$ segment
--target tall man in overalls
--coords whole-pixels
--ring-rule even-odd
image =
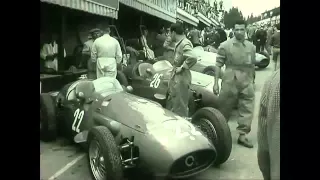
[[[178,23],[174,23],[176,24],[171,25],[170,29],[171,37],[176,44],[174,52],[173,69],[170,81],[169,82],[168,96],[166,104],[166,108],[179,115],[183,117],[188,117],[188,107],[189,93],[189,89],[191,82],[191,73],[189,69],[196,64],[197,60],[196,56],[193,56],[192,53],[193,46],[191,42],[186,38],[182,24]]]
[[[255,92],[254,91],[253,77],[255,69],[254,63],[256,50],[253,44],[245,39],[245,31],[246,25],[243,20],[240,20],[235,23],[234,30],[234,37],[222,43],[218,50],[216,61],[216,71],[218,76],[220,76],[222,66],[225,65],[226,69],[222,78],[222,82],[221,91],[219,95],[219,109],[226,119],[229,119],[233,108],[237,105],[238,113],[237,122],[238,120],[238,125],[237,129],[239,133],[238,144],[249,148],[253,148],[253,144],[248,140],[246,136],[251,130],[251,124],[253,116]],[[219,89],[218,78],[216,78],[213,90],[215,94],[219,94]]]

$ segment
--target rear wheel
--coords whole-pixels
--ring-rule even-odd
[[[216,109],[209,107],[199,109],[192,117],[192,121],[191,122],[201,130],[207,137],[212,143],[215,147],[217,152],[217,157],[214,163],[214,165],[219,165],[225,162],[229,157],[231,153],[232,147],[232,139],[230,129],[227,122],[221,112]]]
[[[202,73],[205,74],[212,76],[215,76],[215,70],[214,66],[209,66],[205,68]]]
[[[112,134],[106,127],[102,126],[98,126],[89,131],[88,138],[88,153],[89,167],[91,171],[91,174],[95,180],[123,180],[123,172],[120,152]]]
[[[56,139],[57,137],[57,125],[55,107],[54,101],[50,94],[45,93],[41,93],[43,94],[40,94],[40,139],[44,141],[52,141]]]

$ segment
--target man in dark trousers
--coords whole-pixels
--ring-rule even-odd
[[[239,144],[248,148],[253,148],[253,144],[248,140],[246,136],[251,130],[251,124],[253,116],[255,97],[254,86],[253,82],[255,69],[255,46],[249,41],[245,39],[246,24],[244,20],[237,20],[234,26],[234,37],[222,43],[219,48],[216,59],[216,69],[217,77],[221,77],[221,67],[226,66],[224,74],[222,78],[221,92],[219,93],[220,86],[218,80],[220,78],[215,78],[215,83],[213,87],[213,91],[215,94],[219,94],[219,109],[226,119],[230,118],[233,109],[237,104],[238,114],[237,120],[238,124],[237,130],[239,134],[238,143]]]
[[[256,40],[257,42],[256,47],[256,51],[259,52],[264,51],[267,39],[267,32],[263,26],[259,26],[261,27],[256,31]]]
[[[194,65],[195,65],[197,61],[197,57],[193,56],[192,52],[193,46],[190,40],[187,39],[184,33],[183,25],[179,23],[171,24],[170,31],[171,38],[176,44],[174,51],[173,69],[171,77],[169,81],[169,87],[167,100],[166,104],[166,108],[179,115],[183,117],[188,117],[189,88],[191,84],[191,73],[189,69]]]
[[[261,171],[265,180],[280,180],[280,68],[267,80],[262,91],[260,103],[260,107],[258,119],[258,164]]]
[[[268,42],[268,46],[269,48],[268,47],[269,50],[271,46],[272,48],[273,53],[272,57],[275,65],[274,70],[277,70],[280,66],[280,22],[278,25],[277,23],[275,27],[276,31],[272,37],[270,38],[270,42]]]

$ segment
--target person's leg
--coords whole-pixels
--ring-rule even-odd
[[[170,79],[169,88],[169,92],[166,104],[166,108],[171,111],[183,117],[188,117],[188,111],[189,91],[189,84],[182,78],[184,78],[183,75],[175,75],[171,81]]]
[[[255,96],[254,87],[253,83],[249,83],[249,85],[244,88],[240,93],[239,95],[238,112],[238,125],[237,130],[239,133],[239,137],[238,142],[239,144],[249,148],[253,148],[253,147],[252,143],[248,140],[246,136],[251,130],[251,125],[253,116],[254,108],[254,104]]]
[[[218,110],[223,114],[227,121],[229,121],[232,112],[237,102],[238,95],[238,91],[235,82],[230,82],[228,83],[223,81],[222,83],[221,90],[219,94],[218,101]]]

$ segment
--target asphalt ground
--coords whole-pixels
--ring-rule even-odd
[[[236,131],[237,122],[232,117],[229,123],[233,139],[233,148],[229,160],[219,167],[213,167],[197,176],[192,180],[236,180],[240,179],[247,180],[261,180],[263,179],[258,166],[257,159],[257,123],[259,104],[262,87],[267,77],[270,76],[273,71],[273,65],[272,61],[267,68],[256,71],[256,89],[255,93],[256,97],[254,116],[252,123],[252,130],[248,137],[254,144],[254,149],[249,149],[238,145],[237,142],[238,135]],[[41,153],[40,155],[41,179],[46,180],[92,180],[90,175],[86,156],[82,150],[72,145],[65,140],[60,139],[55,142],[49,143],[40,142],[40,147]]]

